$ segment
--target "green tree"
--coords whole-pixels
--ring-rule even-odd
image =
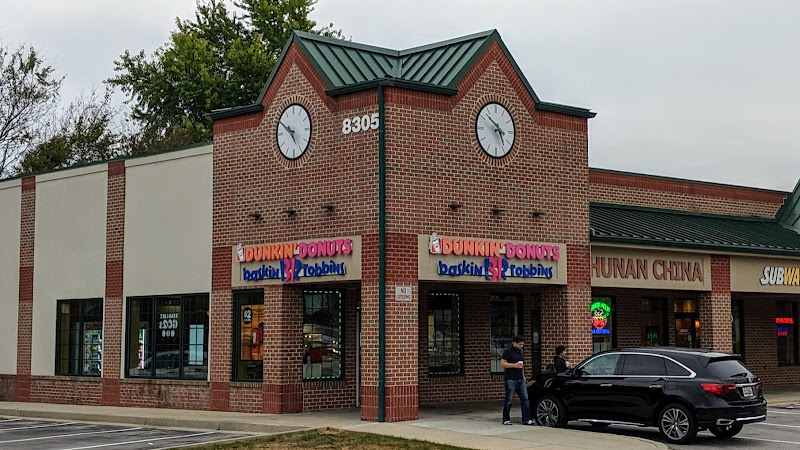
[[[0,44],[0,179],[11,174],[11,170],[32,147],[40,135],[42,125],[56,106],[63,77],[59,78],[55,76],[55,70],[41,59],[33,47],[19,46],[16,50]]]
[[[118,114],[111,104],[112,89],[107,87],[104,93],[100,94],[95,90],[88,96],[81,95],[62,111],[51,115],[32,149],[26,153],[20,162],[17,170],[20,175],[46,171],[110,159],[128,152],[123,146],[125,142],[123,134],[116,129],[115,120]]]
[[[212,110],[250,104],[255,101],[278,57],[284,44],[294,30],[320,33],[328,36],[341,37],[341,32],[329,26],[314,30],[316,23],[308,18],[317,0],[234,0],[231,10],[224,1],[210,0],[199,0],[194,20],[176,20],[177,30],[173,32],[168,42],[154,52],[152,58],[148,58],[143,50],[134,55],[127,51],[114,63],[117,75],[107,81],[112,85],[120,87],[131,105],[131,117],[140,129],[139,135],[130,135],[128,142],[131,153],[141,153],[210,139],[212,134],[211,123],[206,116]]]

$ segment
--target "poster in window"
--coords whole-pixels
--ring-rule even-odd
[[[264,353],[263,339],[266,313],[264,305],[242,305],[240,313],[240,324],[241,334],[240,338],[241,346],[241,353],[240,357],[242,361],[262,360]]]

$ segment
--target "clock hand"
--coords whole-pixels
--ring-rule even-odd
[[[282,122],[280,122],[281,126],[287,131],[288,131],[294,142],[296,143],[295,133],[293,129],[292,131],[292,128],[286,125]]]

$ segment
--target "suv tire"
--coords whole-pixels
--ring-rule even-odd
[[[667,405],[662,409],[657,418],[658,426],[662,436],[671,444],[685,444],[694,439],[698,431],[697,423],[693,413],[685,406],[679,403],[672,403]]]
[[[742,430],[743,426],[742,424],[734,424],[726,426],[713,426],[709,427],[709,431],[718,438],[729,438],[734,436]]]
[[[567,420],[566,408],[561,400],[551,395],[546,395],[537,401],[533,412],[536,423],[541,426],[555,427],[562,428],[566,426]]]

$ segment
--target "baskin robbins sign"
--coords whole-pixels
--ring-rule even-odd
[[[548,284],[566,284],[566,245],[562,243],[529,242],[508,240],[497,240],[439,236],[435,233],[430,235],[419,235],[419,279],[437,281]]]
[[[361,274],[361,237],[341,237],[303,240],[278,243],[246,245],[241,243],[232,247],[232,286],[240,286],[272,284],[317,283],[360,280]]]

